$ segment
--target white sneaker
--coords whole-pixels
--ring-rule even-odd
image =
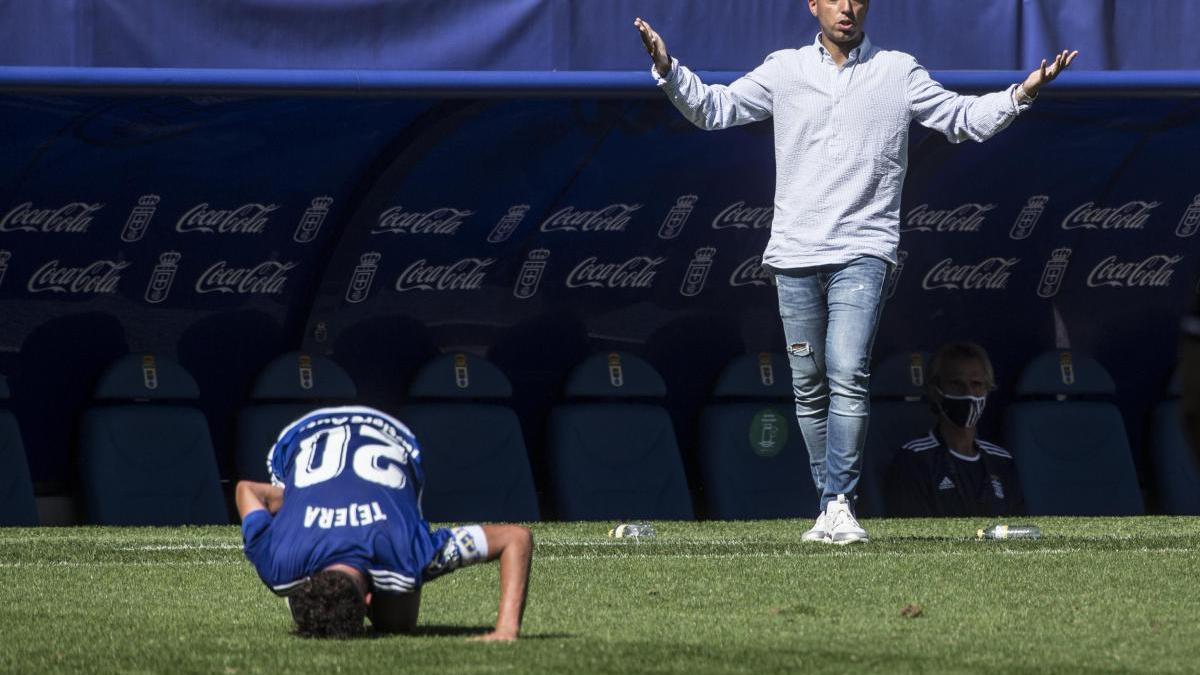
[[[843,545],[858,542],[868,542],[869,538],[867,533],[856,520],[844,495],[838,495],[837,500],[828,504],[826,511],[829,535],[832,543]]]
[[[808,542],[831,543],[829,532],[826,526],[827,521],[826,512],[822,511],[817,517],[814,525],[802,535],[802,541]]]

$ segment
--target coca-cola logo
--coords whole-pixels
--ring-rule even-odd
[[[931,209],[928,204],[921,204],[909,211],[900,230],[902,232],[918,231],[923,232],[976,232],[980,231],[988,213],[996,208],[996,204],[967,203],[951,209]]]
[[[195,283],[195,291],[200,294],[213,293],[224,293],[270,295],[277,295],[282,293],[288,279],[287,273],[298,265],[293,262],[265,261],[251,267],[230,267],[226,261],[218,261],[203,272]]]
[[[7,232],[21,231],[51,233],[86,233],[96,213],[106,205],[99,203],[74,202],[55,208],[34,208],[32,202],[25,202],[11,209],[0,221],[0,231]]]
[[[1143,229],[1151,214],[1152,210],[1160,206],[1161,202],[1148,202],[1135,200],[1116,207],[1097,207],[1094,202],[1087,202],[1074,209],[1062,222],[1062,230],[1078,229],[1101,230],[1128,230]]]
[[[630,221],[632,214],[642,208],[643,204],[634,204],[616,203],[597,210],[577,210],[573,205],[561,209],[548,217],[540,226],[540,231],[545,232],[568,231],[591,232],[623,232]]]
[[[1175,271],[1174,266],[1184,259],[1182,255],[1174,255],[1156,254],[1139,261],[1122,262],[1115,256],[1110,256],[1100,261],[1089,274],[1087,281],[1088,287],[1165,288],[1170,286]]]
[[[622,262],[612,263],[602,263],[593,255],[577,264],[567,277],[566,284],[567,288],[608,288],[647,289],[652,287],[659,267],[667,258],[661,257],[637,256]]]
[[[454,291],[475,291],[481,288],[489,267],[496,262],[496,258],[465,258],[446,265],[430,265],[426,259],[419,259],[408,266],[398,278],[395,287],[397,291],[402,292],[415,290]]]
[[[1020,262],[1020,258],[991,257],[976,263],[955,264],[952,258],[945,258],[933,266],[925,275],[921,286],[926,290],[942,289],[965,290],[1002,290],[1007,288],[1012,268]]]
[[[734,270],[729,279],[729,283],[731,287],[752,286],[771,286],[771,275],[762,265],[760,256],[753,256],[740,263]]]
[[[424,212],[406,212],[400,205],[385,210],[378,218],[376,227],[371,230],[371,234],[422,234],[454,236],[466,218],[474,214],[474,211],[446,207],[438,208]]]
[[[99,260],[80,267],[64,266],[56,259],[48,262],[39,268],[28,281],[27,287],[30,293],[46,292],[92,294],[110,294],[116,292],[121,277],[120,272],[130,266],[128,261]]]
[[[268,215],[280,207],[274,204],[248,203],[233,209],[214,209],[207,203],[200,203],[185,212],[176,223],[176,231],[182,233],[192,232],[230,234],[262,234],[268,222]]]
[[[719,213],[712,222],[712,229],[769,229],[773,219],[773,207],[768,206],[762,207],[747,206],[745,201],[739,201],[730,205]]]

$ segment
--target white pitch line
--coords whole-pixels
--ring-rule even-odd
[[[574,555],[564,554],[534,555],[534,561],[591,560],[646,558],[715,559],[756,559],[804,557],[818,559],[820,554],[808,552],[784,551],[769,553],[675,553],[643,556],[637,555],[636,550],[626,553],[611,555],[589,554]],[[911,558],[928,557],[962,557],[976,554],[968,551],[938,551],[916,552],[884,551],[868,551],[861,549],[843,549],[839,548],[830,552],[831,555],[842,557],[846,556]],[[1056,549],[1024,550],[1002,549],[996,553],[1015,556],[1056,555],[1074,554],[1091,551],[1087,549]],[[1193,552],[1191,548],[1177,548],[1155,549],[1144,548],[1115,551],[1111,553],[1152,553],[1189,554]]]
[[[235,560],[199,560],[197,561],[41,561],[28,562],[0,563],[0,568],[63,568],[122,567],[179,567],[224,565],[228,566],[243,565],[245,561]]]
[[[220,544],[163,544],[132,546],[128,546],[115,549],[121,551],[143,551],[208,550],[242,550],[243,546],[240,544],[231,544],[224,543]]]

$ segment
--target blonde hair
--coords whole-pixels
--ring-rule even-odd
[[[989,390],[995,388],[995,379],[993,366],[985,349],[975,342],[962,341],[948,343],[940,347],[932,358],[929,367],[928,386],[933,387],[941,384],[944,370],[948,362],[963,360],[977,360],[984,366],[987,386]]]

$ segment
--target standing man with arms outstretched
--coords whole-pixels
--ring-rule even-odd
[[[376,632],[405,633],[415,629],[422,584],[461,567],[498,559],[500,564],[500,600],[495,630],[478,638],[487,641],[517,640],[525,603],[533,544],[529,529],[512,525],[472,525],[432,531],[420,512],[420,497],[424,482],[420,450],[409,428],[390,416],[372,408],[355,406],[317,409],[284,428],[267,459],[272,483],[239,482],[235,495],[242,522],[245,553],[265,584],[277,594],[286,597],[300,636],[346,638],[361,633],[368,615]]]
[[[791,367],[798,422],[810,455],[812,473],[820,498],[820,514],[803,540],[844,544],[869,540],[852,512],[867,424],[870,354],[882,305],[883,289],[898,250],[901,190],[907,167],[908,131],[912,120],[945,134],[953,142],[986,140],[1009,125],[1036,97],[1040,89],[1071,64],[1078,52],[1063,52],[1031,73],[1023,83],[985,96],[961,96],[943,89],[911,55],[876,48],[863,33],[870,0],[806,0],[821,29],[812,46],[772,53],[761,66],[728,86],[708,86],[670,55],[663,39],[641,18],[634,22],[654,63],[652,73],[672,102],[693,124],[710,131],[774,117],[776,180],[773,224],[762,264],[774,274]]]

